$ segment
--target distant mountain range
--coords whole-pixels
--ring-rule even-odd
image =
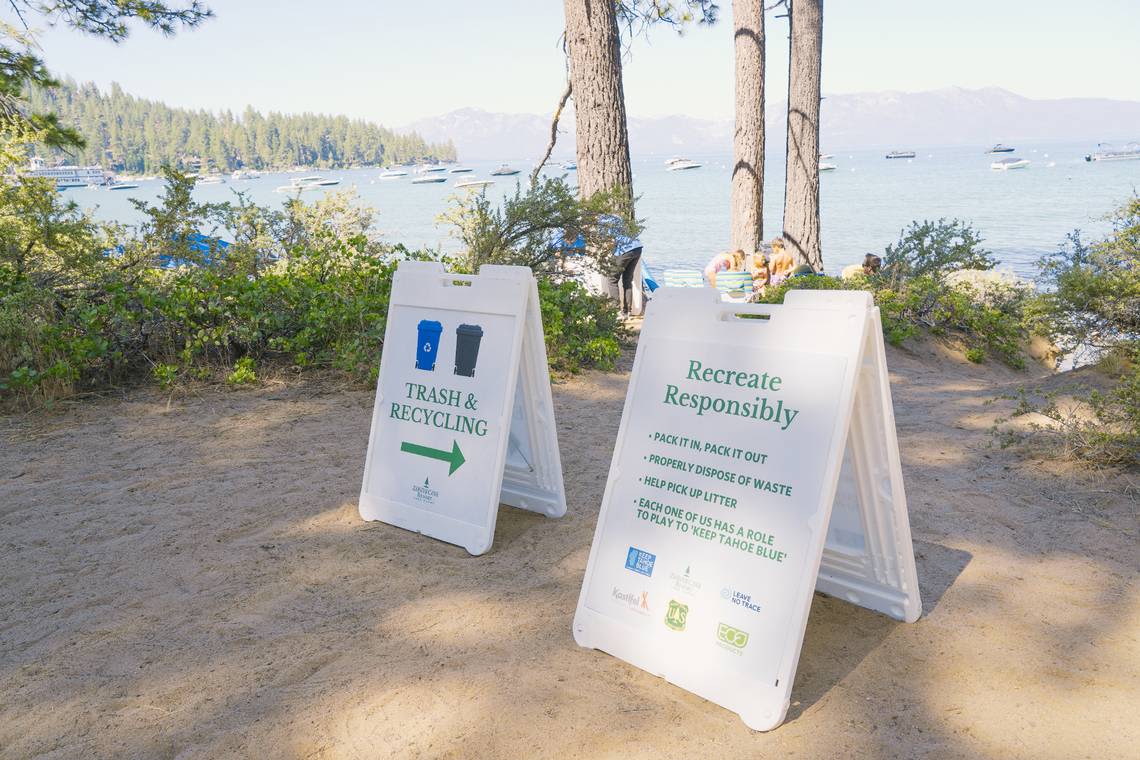
[[[1140,102],[1092,98],[1034,100],[999,88],[969,89],[950,87],[937,90],[911,93],[895,91],[826,95],[821,107],[821,139],[823,150],[976,144],[987,147],[995,142],[1038,141],[1088,141],[1090,149],[1096,142],[1140,140]],[[407,125],[428,141],[440,143],[452,140],[462,158],[537,159],[549,140],[550,121],[547,115],[490,113],[476,108],[464,108]],[[678,115],[655,118],[630,117],[630,145],[634,155],[725,152],[731,150],[732,120],[708,120]],[[573,156],[574,122],[572,110],[563,115],[555,158]],[[780,104],[768,112],[769,146],[783,144],[785,106]]]

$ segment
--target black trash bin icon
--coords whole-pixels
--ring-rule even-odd
[[[457,337],[454,374],[470,377],[474,376],[480,344],[483,333],[482,328],[478,325],[460,324],[456,330]]]

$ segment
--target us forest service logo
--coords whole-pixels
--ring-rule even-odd
[[[664,621],[666,626],[672,630],[680,632],[685,630],[689,609],[688,605],[671,599],[669,602],[668,607]]]

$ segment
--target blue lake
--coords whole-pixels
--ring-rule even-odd
[[[996,157],[982,153],[986,146],[918,149],[914,160],[885,160],[883,150],[836,152],[829,161],[839,168],[821,175],[822,252],[829,273],[860,260],[866,252],[880,253],[911,220],[958,217],[972,222],[1004,265],[1020,275],[1032,276],[1033,264],[1042,253],[1057,249],[1065,234],[1078,227],[1089,236],[1102,235],[1111,229],[1104,216],[1135,193],[1140,183],[1140,161],[1086,163],[1083,159],[1091,144],[1019,144],[1016,154],[1033,162],[1025,169],[1005,172],[989,168]],[[701,266],[729,242],[730,154],[686,156],[703,164],[698,170],[666,172],[663,155],[633,159],[638,216],[645,221],[645,255],[652,266]],[[379,181],[379,169],[312,171],[341,181],[340,186],[303,193],[309,202],[330,191],[354,188],[364,202],[377,208],[380,231],[389,242],[454,251],[459,245],[438,217],[462,190],[454,188],[455,181],[488,177],[502,161],[465,162],[474,172],[448,176],[447,183],[412,185],[409,177]],[[114,191],[81,189],[66,190],[66,196],[89,208],[101,219],[132,223],[140,218],[128,201],[132,197],[154,202],[161,190],[161,181],[148,181],[135,190]],[[196,187],[195,198],[201,201],[232,200],[234,189],[246,192],[255,203],[278,206],[287,196],[273,191],[296,174],[266,174],[259,179]],[[785,165],[782,154],[770,154],[766,169],[765,234],[769,239],[779,233]],[[501,198],[527,178],[533,159],[507,161],[523,172],[515,177],[500,177],[487,191],[491,198]]]

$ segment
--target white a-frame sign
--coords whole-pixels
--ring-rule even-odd
[[[921,611],[878,309],[864,292],[791,291],[781,306],[727,304],[707,289],[664,289],[658,292],[643,327],[608,480],[573,626],[579,645],[601,649],[739,714],[748,726],[764,731],[778,726],[785,718],[814,588],[911,623]]]
[[[394,276],[359,508],[364,520],[379,520],[461,546],[477,556],[491,547],[500,502],[557,518],[565,513],[566,506],[536,282],[528,267],[486,265],[475,276],[448,274],[440,263],[405,261],[400,264]]]

